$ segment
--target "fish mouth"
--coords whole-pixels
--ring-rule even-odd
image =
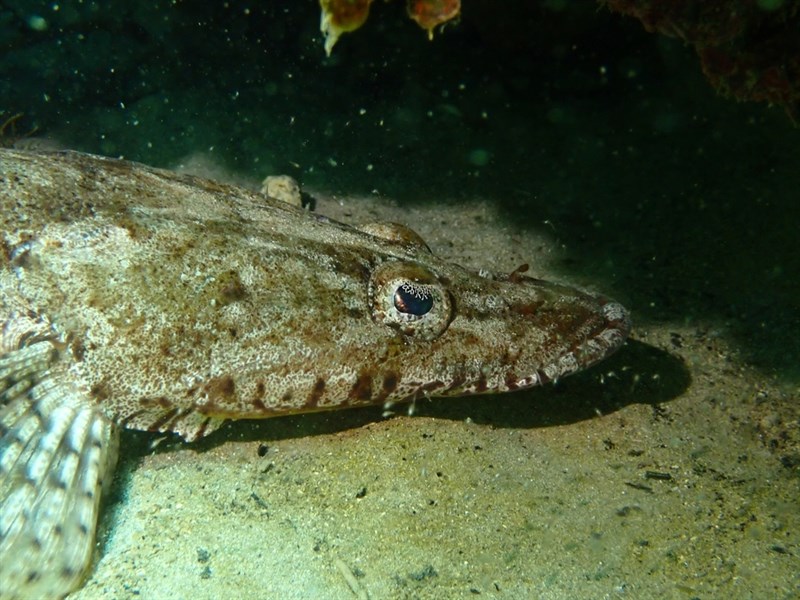
[[[601,318],[598,323],[587,336],[565,352],[554,362],[544,367],[536,372],[536,382],[527,386],[557,381],[560,378],[590,367],[610,356],[624,344],[631,330],[632,324],[629,311],[619,303],[600,296],[597,301]]]
[[[498,373],[488,378],[482,374],[476,379],[458,380],[445,389],[436,391],[433,395],[451,396],[509,392],[522,390],[554,382],[566,376],[588,368],[607,358],[623,346],[631,330],[631,320],[629,311],[620,304],[607,298],[584,295],[584,299],[590,301],[593,308],[582,323],[587,328],[583,335],[572,344],[556,355],[548,362],[530,370],[514,370]]]
[[[593,297],[592,300],[596,308],[590,315],[586,323],[590,328],[579,340],[559,354],[554,360],[522,376],[508,375],[500,391],[512,391],[521,390],[557,381],[561,378],[586,369],[609,357],[624,344],[630,332],[632,324],[629,311],[620,304],[604,297]]]

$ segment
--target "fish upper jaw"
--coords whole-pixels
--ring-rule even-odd
[[[516,391],[551,382],[592,366],[611,355],[623,345],[631,330],[630,312],[618,302],[558,284],[522,277],[515,281],[496,281],[497,289],[492,291],[489,283],[485,294],[468,293],[454,299],[458,314],[442,341],[449,335],[462,340],[455,343],[467,348],[462,354],[462,363],[473,366],[458,370],[449,385],[431,395],[452,396]]]
[[[525,378],[520,382],[522,387],[546,383],[551,381],[555,382],[560,378],[592,366],[606,358],[618,350],[624,343],[630,333],[631,323],[628,311],[620,304],[601,297],[598,302],[602,319],[586,338],[564,352],[556,361],[546,365],[535,374],[537,380],[525,386]]]

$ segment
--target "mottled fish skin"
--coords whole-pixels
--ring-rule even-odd
[[[115,425],[154,431],[175,431],[189,441],[204,436],[228,418],[252,418],[440,396],[512,391],[552,381],[598,362],[622,345],[630,327],[628,314],[620,304],[572,288],[529,278],[518,272],[508,275],[478,274],[436,258],[417,235],[401,226],[385,225],[354,228],[242,189],[122,161],[75,153],[31,153],[0,149],[0,326],[0,521],[0,598],[25,595],[32,590],[60,596],[77,586],[89,558],[60,565],[58,538],[67,538],[67,525],[92,540],[101,485],[112,467]],[[25,493],[60,507],[31,534],[31,511],[8,509],[9,499]],[[84,507],[78,522],[65,505],[92,485],[92,509]],[[30,558],[25,571],[6,568],[7,558],[22,548]],[[80,462],[70,480],[59,464]],[[58,489],[67,500],[51,500]]]

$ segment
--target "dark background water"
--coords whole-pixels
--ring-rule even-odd
[[[551,229],[566,247],[564,278],[578,272],[631,307],[638,323],[691,323],[699,333],[734,337],[745,358],[789,381],[800,380],[800,323],[798,238],[800,174],[800,134],[780,108],[740,104],[717,95],[704,79],[692,49],[675,40],[646,33],[636,21],[619,17],[592,3],[492,3],[463,0],[463,18],[430,41],[405,15],[403,2],[375,3],[366,26],[341,38],[330,59],[323,52],[317,2],[110,2],[0,2],[0,111],[25,115],[6,131],[7,139],[32,128],[73,148],[170,167],[190,154],[205,153],[229,170],[255,180],[272,173],[289,173],[308,185],[339,194],[379,193],[404,203],[447,202],[457,211],[460,200],[487,198],[520,230]]]

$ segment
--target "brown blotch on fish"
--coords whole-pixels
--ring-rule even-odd
[[[313,388],[310,393],[306,404],[310,407],[316,408],[325,390],[326,382],[324,378],[318,378],[315,383]]]
[[[229,401],[235,396],[236,390],[235,382],[231,376],[223,376],[211,379],[202,389],[207,395],[210,403],[214,403],[220,401],[224,402]]]
[[[346,311],[347,316],[352,319],[360,319],[364,317],[366,313],[365,311],[354,308],[348,308]]]
[[[11,248],[5,239],[0,239],[0,259],[2,259],[3,266],[10,264],[12,256]]]
[[[158,406],[163,408],[167,408],[172,407],[172,402],[167,398],[163,396],[159,396],[150,400],[151,406]],[[145,404],[145,401],[143,401],[143,404]]]
[[[445,387],[444,382],[440,381],[432,381],[419,386],[417,394],[417,397],[423,397],[436,390]]]
[[[506,374],[505,380],[505,384],[508,390],[514,391],[519,387],[517,382],[519,378],[514,372],[510,372]]]
[[[247,291],[245,286],[242,282],[239,275],[236,271],[230,270],[217,276],[216,284],[218,292],[216,298],[218,303],[223,306],[243,299],[247,296]]]
[[[254,395],[251,400],[253,407],[259,412],[267,414],[269,410],[263,400],[266,392],[266,388],[263,381],[258,381],[255,386],[255,391]]]
[[[90,393],[91,395],[97,403],[102,403],[110,398],[111,394],[110,386],[105,382],[101,381],[93,385],[90,389]]]
[[[363,401],[371,399],[372,395],[372,376],[369,372],[364,372],[359,374],[355,383],[349,393],[349,398],[356,400]]]
[[[153,421],[150,425],[148,429],[150,431],[160,431],[164,425],[168,423],[174,419],[179,413],[179,409],[175,408],[172,408]]]
[[[82,339],[74,338],[70,340],[70,348],[72,355],[75,360],[79,362],[83,360],[86,351],[86,347]]]
[[[205,435],[207,430],[212,420],[210,417],[203,420],[198,429],[200,433],[200,435]]]
[[[462,371],[454,375],[452,379],[449,383],[447,387],[448,390],[454,390],[458,389],[463,386],[466,381],[466,374]]]
[[[518,303],[515,303],[510,306],[510,311],[514,314],[522,316],[528,316],[537,314],[542,305],[542,302],[522,302]]]
[[[395,391],[399,383],[400,377],[398,373],[392,372],[387,372],[384,376],[382,384],[382,394],[384,398]]]

